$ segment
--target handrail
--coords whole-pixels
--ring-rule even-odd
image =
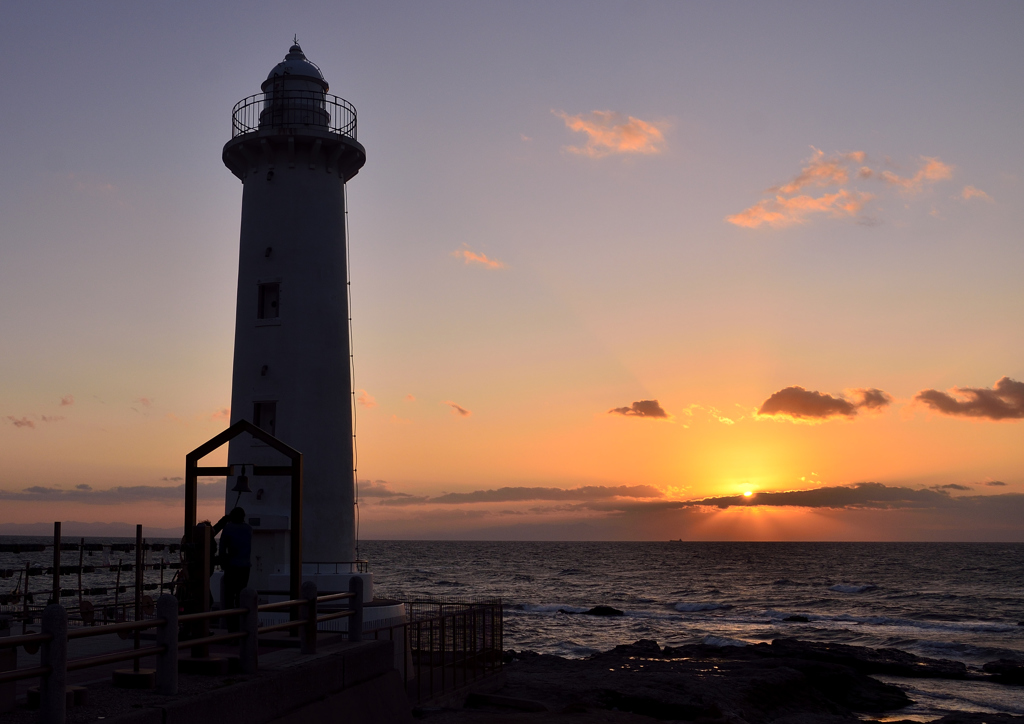
[[[275,631],[288,629],[307,625],[308,621],[301,619],[296,619],[296,620],[274,624],[258,628],[258,633],[260,634],[269,633]]]
[[[12,681],[16,681],[28,678],[32,678],[40,676],[44,676],[50,674],[52,670],[50,666],[41,666],[39,667],[20,669],[16,669],[0,672],[0,683],[6,683]]]
[[[346,592],[342,593],[329,594],[317,597],[317,603],[324,603],[339,600],[353,598],[354,594],[350,592]]]
[[[265,128],[316,128],[356,140],[356,108],[343,98],[318,91],[304,90],[278,90],[268,93],[260,93],[244,98],[235,105],[232,111],[232,139]]]
[[[316,622],[320,623],[340,618],[349,617],[353,616],[354,612],[348,609],[317,617]]]
[[[166,652],[166,647],[162,645],[157,645],[136,649],[132,649],[89,657],[69,660],[66,667],[67,671],[72,671],[105,664],[137,659]]]
[[[308,601],[301,599],[293,599],[285,601],[263,604],[257,607],[257,610],[261,612],[268,611],[275,611],[302,605],[306,605]]]
[[[216,643],[239,641],[243,672],[254,673],[257,668],[259,634],[301,628],[301,653],[315,654],[318,623],[351,617],[348,633],[350,641],[362,641],[363,580],[355,576],[350,582],[350,591],[317,595],[315,584],[307,583],[303,588],[303,598],[256,605],[257,592],[250,588],[242,592],[242,601],[248,605],[235,608],[178,615],[178,601],[172,596],[161,597],[157,602],[157,617],[73,630],[67,630],[67,609],[59,605],[50,605],[44,610],[41,633],[0,638],[0,650],[53,642],[58,638],[62,641],[136,631],[134,647],[71,660],[67,660],[67,645],[44,647],[40,666],[0,672],[0,684],[39,677],[63,677],[66,672],[119,662],[157,657],[157,687],[163,694],[177,693],[177,650],[192,648],[194,656],[206,655],[195,652]],[[184,639],[179,638],[179,625],[212,619],[241,616],[244,630]],[[302,608],[298,615],[289,616],[291,620],[262,627],[258,626],[258,613],[296,608]],[[138,632],[147,629],[157,629],[155,645],[141,647]],[[319,604],[350,599],[350,606],[342,610],[332,607],[320,616]]]
[[[217,634],[197,639],[178,640],[178,649],[188,648],[239,639],[249,635],[244,631]]]
[[[104,635],[112,633],[127,632],[151,628],[160,627],[166,625],[166,619],[145,619],[139,621],[125,622],[78,629],[68,632],[67,636],[68,640]]]
[[[8,637],[0,637],[0,649],[15,648],[26,644],[39,643],[46,643],[52,641],[53,638],[51,634],[37,633],[39,634],[26,634],[18,636]]]
[[[206,611],[179,615],[178,620],[180,623],[219,618],[222,617],[247,614],[250,610],[240,607],[238,608]]]

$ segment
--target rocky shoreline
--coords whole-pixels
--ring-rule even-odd
[[[703,645],[664,647],[646,639],[578,660],[528,652],[506,652],[505,686],[490,694],[469,695],[462,709],[423,708],[418,714],[436,724],[490,722],[623,722],[682,721],[700,724],[850,724],[868,719],[883,719],[889,724],[921,724],[898,715],[913,702],[900,687],[874,679],[873,674],[904,677],[986,681],[1016,687],[1023,681],[1024,661],[996,661],[977,672],[959,662],[924,658],[899,650],[778,639],[769,644],[718,647]],[[950,712],[938,719],[940,724],[1024,724],[1024,716]]]

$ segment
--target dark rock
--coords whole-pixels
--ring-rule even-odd
[[[510,709],[527,712],[545,712],[549,710],[543,703],[532,700],[491,694],[474,693],[468,695],[464,705],[467,708],[473,708],[494,707],[504,709]]]
[[[693,720],[711,713],[699,702],[685,703],[665,701],[663,697],[645,696],[639,696],[612,690],[603,691],[600,700],[603,708],[628,712],[650,717],[661,720]]]
[[[885,674],[921,678],[938,678],[961,679],[967,677],[967,669],[963,663],[949,660],[924,658],[896,649],[887,648],[877,649],[849,645],[799,641],[795,639],[780,638],[773,641],[771,645],[761,644],[745,647],[761,655],[811,660],[843,665],[865,674]]]
[[[627,660],[631,657],[636,658],[659,658],[663,657],[662,649],[656,641],[647,639],[642,639],[630,644],[623,644],[615,647],[610,651],[594,653],[590,658],[594,660],[611,659],[620,661]],[[666,646],[666,651],[669,650]]]
[[[1001,713],[958,712],[947,715],[928,724],[1020,724],[1024,723],[1024,717]]]
[[[983,671],[994,676],[998,680],[1002,683],[1019,684],[1024,684],[1024,661],[1011,659],[1001,659],[996,661],[987,663],[982,667]]]
[[[516,661],[505,668],[508,683],[500,695],[544,703],[550,712],[594,713],[593,721],[614,721],[596,716],[598,711],[706,724],[774,724],[782,719],[782,724],[857,724],[857,713],[879,713],[901,708],[910,703],[902,689],[876,680],[850,666],[797,656],[769,655],[752,651],[755,647],[720,647],[689,645],[662,649],[654,640],[643,640],[578,660],[538,654],[527,659],[516,653]]]
[[[813,687],[830,699],[853,711],[878,713],[902,708],[912,703],[903,690],[895,686],[877,681],[869,676],[865,676],[846,666],[808,661],[787,660],[783,660],[785,665],[793,667],[805,675]]]
[[[809,618],[805,616],[801,615],[792,615],[781,619],[785,622],[798,622],[805,623],[809,622]]]
[[[571,615],[577,614],[581,615],[604,616],[620,616],[625,615],[623,611],[607,605],[599,605],[583,612],[576,612],[563,609],[559,609],[559,613]]]

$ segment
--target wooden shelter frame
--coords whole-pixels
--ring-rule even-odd
[[[294,600],[300,598],[302,578],[302,493],[303,457],[301,453],[244,418],[186,455],[184,540],[187,544],[192,545],[197,522],[197,498],[198,476],[229,476],[233,474],[232,465],[220,466],[199,466],[199,461],[242,433],[246,433],[276,450],[290,460],[290,465],[274,466],[252,465],[252,476],[290,476],[291,498],[289,576],[290,597]],[[204,609],[208,604],[204,596]]]

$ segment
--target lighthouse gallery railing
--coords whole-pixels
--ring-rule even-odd
[[[314,128],[356,139],[357,120],[355,106],[342,98],[316,91],[300,90],[276,90],[271,92],[252,95],[238,102],[232,110],[232,138],[258,131],[262,128]]]

